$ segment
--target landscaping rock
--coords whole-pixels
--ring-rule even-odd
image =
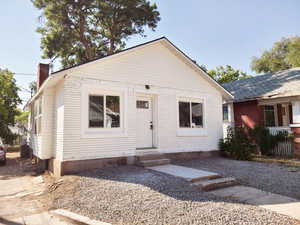
[[[101,169],[79,174],[79,180],[74,190],[62,193],[55,201],[55,208],[63,208],[87,217],[97,220],[116,225],[133,224],[153,225],[174,224],[187,224],[191,225],[195,224],[221,225],[228,224],[238,225],[242,224],[271,225],[295,225],[299,223],[295,220],[272,212],[268,210],[252,206],[245,205],[209,194],[209,192],[202,192],[183,179],[139,167],[129,166],[120,166],[122,167]]]

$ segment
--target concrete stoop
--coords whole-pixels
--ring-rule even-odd
[[[166,165],[170,163],[170,159],[165,158],[164,154],[162,154],[158,152],[153,151],[149,151],[147,152],[140,152],[136,157],[136,165],[144,167],[150,167],[157,166]]]
[[[224,177],[226,178],[221,178],[206,180],[204,180],[192,183],[192,185],[199,187],[202,191],[209,191],[218,189],[228,187],[233,186],[238,184],[237,180],[234,178],[228,177]]]
[[[197,169],[180,166],[169,164],[170,165],[150,166],[146,168],[159,172],[182,178],[190,183],[191,183],[191,185],[199,187],[202,191],[210,191],[231,186],[238,184],[237,180],[235,178],[225,177],[225,178],[218,174],[213,172]]]

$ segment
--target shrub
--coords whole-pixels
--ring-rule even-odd
[[[262,155],[271,155],[271,150],[275,148],[280,142],[282,142],[288,138],[288,132],[284,131],[279,132],[275,135],[271,134],[269,129],[266,127],[262,125],[256,125],[253,129],[249,130],[249,134],[250,138],[254,141]]]
[[[244,128],[240,127],[234,127],[236,128],[229,127],[228,130],[227,134],[227,138],[219,140],[219,148],[220,150],[223,154],[235,159],[240,160],[250,160],[252,157],[252,153],[254,153],[255,149],[255,145],[252,144],[246,132],[245,132]]]

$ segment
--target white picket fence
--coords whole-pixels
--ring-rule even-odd
[[[286,157],[290,157],[293,156],[293,141],[289,138],[285,138],[287,139],[283,142],[280,142],[272,151],[271,149],[272,154],[276,156]],[[292,133],[291,129],[288,127],[269,127],[270,133],[274,135],[281,131],[287,131],[288,133]]]

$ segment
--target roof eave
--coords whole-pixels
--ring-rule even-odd
[[[23,108],[25,109],[36,100],[36,99],[44,90],[50,86],[53,86],[55,84],[64,77],[64,73],[58,73],[54,75],[51,75],[44,81],[42,85],[37,91],[34,96],[31,97],[28,101]]]

